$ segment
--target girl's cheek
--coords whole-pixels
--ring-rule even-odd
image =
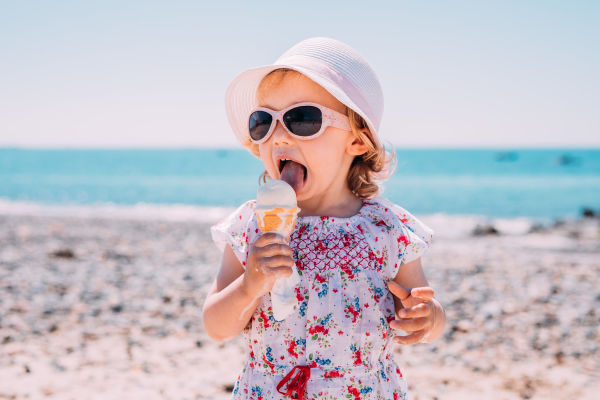
[[[259,145],[259,153],[260,159],[268,173],[270,177],[274,178],[274,166],[273,166],[270,158],[268,155],[270,154],[267,150],[263,145]]]

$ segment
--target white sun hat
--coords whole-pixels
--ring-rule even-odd
[[[323,37],[316,37],[301,41],[288,50],[272,64],[246,70],[234,78],[226,90],[225,101],[227,116],[234,132],[243,145],[250,143],[248,123],[250,114],[257,105],[256,92],[260,82],[267,74],[276,69],[287,68],[300,72],[321,86],[343,104],[359,114],[365,120],[375,142],[379,146],[378,132],[383,111],[383,93],[376,74],[364,58],[348,45],[337,40]]]

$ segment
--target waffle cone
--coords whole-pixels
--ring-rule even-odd
[[[263,233],[270,232],[277,232],[288,238],[295,227],[296,219],[299,208],[275,208],[273,209],[268,209],[264,210],[260,209],[255,209],[255,215],[256,213],[259,228]]]

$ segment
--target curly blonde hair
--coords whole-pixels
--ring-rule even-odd
[[[349,188],[358,198],[367,199],[377,196],[381,189],[378,183],[383,181],[393,174],[396,163],[395,149],[391,146],[391,152],[374,139],[364,119],[352,109],[345,107],[352,131],[355,137],[367,145],[367,151],[359,156],[355,156],[348,171],[347,182]],[[262,93],[269,88],[277,85],[287,77],[295,77],[303,74],[291,69],[281,68],[273,71],[266,75],[259,84],[257,91],[257,98],[260,98]],[[259,157],[259,146],[252,142],[248,136],[243,144],[254,156]],[[265,182],[267,174],[266,170],[259,176],[259,181]]]

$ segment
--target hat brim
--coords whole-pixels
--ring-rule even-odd
[[[245,146],[249,140],[248,123],[248,119],[252,110],[258,106],[256,99],[256,92],[261,81],[266,75],[275,70],[285,68],[294,70],[301,73],[321,86],[343,104],[359,114],[365,121],[371,133],[371,137],[376,147],[380,146],[377,132],[374,125],[366,115],[337,85],[318,73],[295,65],[281,64],[272,64],[257,67],[244,71],[234,78],[227,88],[225,95],[225,104],[227,116],[230,124],[239,141]]]

